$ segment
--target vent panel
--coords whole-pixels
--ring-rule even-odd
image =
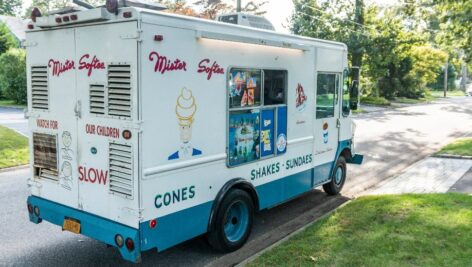
[[[131,69],[130,65],[108,65],[108,115],[131,118]]]
[[[109,152],[109,158],[110,188],[110,192],[117,193],[125,196],[126,197],[133,197],[133,184],[132,161],[132,149],[130,145],[118,144],[114,143],[110,143]]]
[[[48,107],[49,102],[48,75],[48,71],[47,66],[31,66],[31,77],[32,99],[32,108],[42,110],[48,110],[49,106]]]
[[[91,85],[90,88],[90,101],[89,99],[90,107],[90,113],[95,114],[99,114],[104,115],[105,113],[105,105],[106,107],[105,100],[105,87],[102,85]]]
[[[56,135],[43,134],[39,133],[33,133],[33,138],[34,160],[33,164],[35,168],[35,175],[41,179],[48,179],[58,181],[57,153],[57,140]]]

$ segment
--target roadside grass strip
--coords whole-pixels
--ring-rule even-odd
[[[26,106],[27,105],[19,104],[16,103],[12,100],[2,100],[4,99],[0,100],[0,107],[6,107],[21,108],[25,108]]]
[[[472,155],[472,138],[464,138],[455,141],[447,145],[435,154],[438,155],[449,155],[462,156],[471,157]]]
[[[0,126],[0,168],[4,168],[27,164],[29,159],[28,144],[28,139],[25,137],[12,130],[2,126]]]
[[[402,266],[472,266],[472,197],[464,194],[449,193],[447,194],[415,194],[368,196],[357,199],[339,209],[330,216],[322,219],[287,241],[263,254],[248,266]]]

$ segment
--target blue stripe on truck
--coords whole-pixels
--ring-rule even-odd
[[[29,196],[27,202],[35,207],[38,207],[40,211],[39,217],[44,220],[62,227],[66,217],[80,221],[81,227],[81,234],[95,239],[110,245],[117,247],[114,240],[116,234],[121,234],[125,240],[130,237],[134,242],[135,248],[132,252],[128,251],[126,247],[118,248],[123,258],[130,261],[135,262],[140,261],[140,254],[139,231],[131,227],[82,211],[72,208],[35,196]],[[37,223],[41,222],[39,219],[34,213],[29,215],[32,222]]]

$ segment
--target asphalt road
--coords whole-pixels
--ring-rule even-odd
[[[28,134],[28,126],[27,121],[24,116],[24,112],[23,109],[17,108],[4,107],[0,107],[0,125],[8,127],[14,130],[23,135],[27,136]]]
[[[357,152],[366,155],[365,164],[358,166],[349,165],[348,181],[345,186],[344,196],[358,195],[378,182],[395,174],[457,137],[472,134],[472,97],[446,99],[427,105],[419,105],[390,110],[374,112],[357,116],[355,120],[357,125],[356,144]],[[117,251],[89,238],[62,231],[59,227],[44,222],[36,226],[28,221],[25,201],[27,196],[26,183],[28,170],[18,170],[12,172],[0,173],[0,265],[33,266],[119,266],[130,265],[122,260]],[[226,255],[213,252],[201,236],[161,253],[150,251],[143,254],[143,266],[201,266],[209,264],[217,266],[231,265],[255,253],[311,220],[317,218],[328,211],[346,201],[347,197],[329,197],[320,191],[316,190],[299,198],[257,215],[254,230],[249,243],[238,252]]]

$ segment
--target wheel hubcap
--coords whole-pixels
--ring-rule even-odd
[[[232,204],[228,210],[226,214],[226,218],[224,227],[224,231],[227,239],[231,242],[236,242],[242,238],[247,230],[248,225],[249,221],[249,212],[248,208],[246,204],[240,201],[239,201]]]
[[[343,177],[343,170],[341,166],[337,167],[335,175],[335,181],[336,185],[340,185],[342,181]]]

